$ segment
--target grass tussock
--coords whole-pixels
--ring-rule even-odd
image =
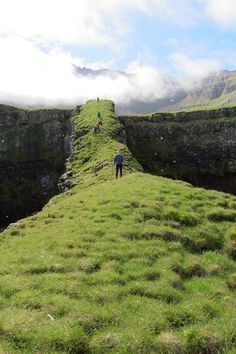
[[[236,220],[236,212],[235,210],[219,208],[216,208],[208,212],[207,216],[210,221],[217,222],[225,222],[223,221],[235,222]]]
[[[232,227],[228,230],[227,231],[225,237],[225,247],[227,254],[235,260],[236,258],[236,226]]]
[[[176,335],[171,332],[164,332],[160,334],[157,339],[157,344],[158,352],[164,354],[183,354],[185,353],[185,349],[183,343],[182,343],[180,338]]]

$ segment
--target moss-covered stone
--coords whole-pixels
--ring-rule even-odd
[[[180,112],[175,114],[167,113],[158,113],[147,116],[124,116],[120,117],[120,121],[124,126],[127,138],[127,144],[131,151],[147,172],[177,179],[183,179],[196,185],[232,193],[236,194],[236,108],[233,107],[216,110],[194,112]]]
[[[37,110],[31,111],[3,105],[0,105],[0,127],[1,131],[0,146],[0,225],[2,226],[40,209],[58,190],[57,185],[59,177],[65,170],[65,161],[70,153],[70,120],[71,112],[66,110],[50,109],[52,110]]]

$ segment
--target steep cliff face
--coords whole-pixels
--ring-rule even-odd
[[[96,175],[104,166],[108,166],[118,145],[117,141],[114,141],[113,151],[107,150],[109,154],[108,162],[104,163],[104,154],[106,143],[106,121],[104,121],[102,133],[94,140],[92,129],[97,112],[94,108],[86,112],[86,118],[83,124],[83,113],[78,109],[73,111],[65,110],[43,110],[29,111],[0,104],[0,228],[14,221],[42,208],[49,199],[58,192],[58,185],[59,177],[63,174],[65,181],[59,181],[62,186],[70,179],[81,181],[81,175],[85,176],[84,171],[92,171],[92,176]],[[226,108],[219,110],[203,111],[187,113],[158,113],[148,116],[134,116],[118,117],[124,128],[128,147],[133,155],[147,172],[160,175],[188,181],[196,185],[220,190],[236,194],[236,108]],[[96,163],[91,163],[91,154],[96,152]],[[71,155],[70,137],[72,136],[74,151]],[[130,159],[127,164],[127,168],[131,166],[132,155],[127,152]],[[100,149],[103,153],[97,154],[97,145],[100,140]],[[73,123],[78,113],[81,118],[76,120],[78,127]],[[70,156],[67,162],[67,173],[65,174],[65,161]],[[118,124],[114,114],[113,124]],[[122,131],[116,127],[116,135]],[[101,105],[97,109],[103,113]],[[72,125],[74,125],[74,130],[71,136]],[[77,153],[81,158],[74,158]],[[125,142],[124,135],[121,142]]]
[[[0,136],[0,227],[11,222],[40,209],[58,190],[57,185],[59,176],[64,172],[65,161],[70,152],[70,120],[71,112],[66,110],[56,110],[58,109],[29,111],[8,106],[0,105],[0,127],[1,131]]]
[[[217,110],[193,112],[182,112],[174,114],[164,113],[154,114],[150,116],[121,116],[120,120],[124,126],[127,138],[127,145],[136,158],[147,172],[177,179],[182,179],[190,182],[197,186],[215,189],[236,194],[236,107]]]

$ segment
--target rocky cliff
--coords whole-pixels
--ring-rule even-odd
[[[126,134],[128,147],[147,172],[177,179],[182,179],[192,183],[197,186],[215,189],[236,194],[236,107],[216,110],[192,112],[180,112],[175,114],[167,113],[158,113],[148,116],[121,116],[120,120],[124,127]]]
[[[188,181],[196,185],[220,190],[236,194],[236,108],[226,108],[218,110],[175,113],[158,113],[147,116],[123,116],[119,118],[124,128],[120,127],[112,108],[112,123],[114,139],[112,145],[114,150],[107,149],[108,159],[104,161],[104,152],[108,143],[106,134],[110,133],[110,126],[104,119],[102,133],[95,139],[91,131],[97,116],[97,108],[104,117],[103,106],[95,107],[92,101],[90,112],[88,103],[86,112],[80,112],[79,106],[73,111],[56,109],[31,111],[3,105],[0,106],[0,228],[16,220],[42,208],[50,198],[58,192],[58,179],[63,175],[59,183],[63,186],[71,179],[70,185],[79,183],[90,173],[92,179],[109,166],[113,155],[119,144],[118,141],[127,142],[128,147],[132,154],[126,149],[127,168],[131,170],[134,156],[146,171],[155,174]],[[96,159],[91,162],[91,154],[96,154]],[[74,150],[71,154],[71,141]]]
[[[11,222],[40,209],[58,190],[57,184],[59,176],[64,172],[66,158],[70,153],[70,121],[71,111],[59,109],[29,111],[0,104],[0,200],[0,228]]]

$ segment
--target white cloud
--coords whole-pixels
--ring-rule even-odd
[[[120,43],[120,38],[126,34],[132,26],[130,23],[130,11],[135,12],[142,12],[149,16],[156,16],[163,21],[171,20],[180,23],[186,22],[189,18],[193,18],[196,12],[196,8],[193,1],[186,0],[182,0],[181,3],[177,0],[87,0],[1,0],[0,5],[1,20],[0,25],[0,34],[5,36],[16,35],[22,38],[32,40],[38,43],[67,43],[83,45],[103,45],[114,46]]]
[[[148,16],[154,16],[161,21],[173,21],[181,25],[191,22],[190,18],[196,19],[199,14],[197,5],[202,1],[207,1],[209,12],[211,0],[83,0],[0,0],[0,11],[1,15],[0,28],[0,102],[11,102],[25,105],[36,104],[57,105],[61,103],[67,105],[74,105],[93,97],[100,97],[113,99],[117,102],[128,102],[133,99],[141,99],[149,101],[164,97],[171,89],[171,85],[157,69],[149,66],[141,66],[134,62],[129,65],[127,70],[133,74],[129,77],[118,75],[115,80],[105,75],[98,77],[94,80],[75,76],[72,64],[96,68],[105,67],[109,63],[98,62],[88,64],[81,58],[72,55],[64,48],[74,48],[73,53],[81,46],[106,46],[118,51],[126,41],[126,34],[131,30],[134,24],[132,14],[139,12]],[[173,65],[185,75],[203,75],[220,67],[216,59],[191,59],[180,53],[173,53],[170,59]],[[174,39],[169,44],[176,45],[178,41]]]
[[[63,86],[67,87],[70,83],[70,77],[72,77],[72,69],[70,63],[73,59],[67,54],[55,51],[48,54],[39,49],[31,42],[15,37],[11,37],[9,38],[0,38],[1,55],[0,62],[0,75],[1,79],[0,86],[0,95],[3,97],[13,97],[18,98],[23,97],[46,98],[60,97],[62,93],[67,96],[68,92]],[[83,62],[77,59],[77,63],[81,64]]]
[[[66,104],[75,104],[94,96],[108,97],[115,100],[126,101],[137,97],[149,100],[162,96],[165,92],[162,77],[156,69],[149,67],[139,67],[132,64],[132,71],[136,73],[128,78],[121,74],[114,80],[106,76],[99,77],[92,81],[87,78],[79,78],[74,75],[72,64],[83,66],[88,66],[81,58],[77,58],[66,52],[65,47],[78,48],[82,45],[91,46],[106,46],[119,50],[125,40],[125,35],[131,30],[133,23],[128,14],[140,12],[148,16],[157,16],[163,20],[172,18],[183,19],[184,14],[181,10],[189,11],[189,0],[182,0],[181,6],[177,0],[65,0],[64,0],[0,0],[0,11],[1,15],[0,28],[0,46],[1,50],[0,63],[0,98],[1,102],[35,103],[56,104],[62,102]],[[94,68],[102,66],[101,62],[88,65]]]
[[[156,16],[158,21],[166,22],[170,21],[182,25],[193,23],[200,19],[204,10],[212,18],[219,23],[226,25],[236,24],[236,0],[230,0],[127,0],[19,0],[0,0],[0,7],[1,18],[0,25],[0,36],[18,36],[25,39],[29,39],[37,43],[52,44],[67,44],[91,46],[101,46],[105,45],[113,48],[121,46],[126,34],[133,28],[132,15],[138,12],[148,16]]]
[[[11,103],[23,105],[44,105],[53,106],[60,105],[73,106],[93,97],[109,98],[118,103],[127,103],[132,99],[142,99],[148,101],[163,97],[167,94],[168,89],[164,78],[156,68],[145,66],[141,66],[135,62],[131,63],[126,70],[131,74],[129,75],[116,74],[115,79],[108,75],[104,75],[92,78],[75,75],[73,65],[86,66],[83,60],[79,58],[75,58],[59,49],[55,49],[48,53],[44,51],[34,43],[27,40],[13,36],[9,38],[0,38],[1,55],[0,60],[0,103]],[[96,68],[98,63],[94,63],[92,67]]]
[[[169,56],[169,60],[172,66],[176,69],[183,75],[192,76],[206,76],[208,73],[216,71],[220,69],[221,65],[219,61],[215,59],[207,59],[203,58],[197,59],[192,59],[190,58],[186,55],[182,53],[176,52],[177,53],[173,53]]]
[[[138,62],[134,61],[128,65],[127,70],[128,73],[133,74],[133,78],[130,79],[130,84],[131,86],[129,91],[125,93],[124,99],[129,100],[133,99],[137,99],[145,101],[153,101],[157,99],[165,97],[169,93],[169,88],[166,79],[162,73],[155,68],[151,66],[142,65]]]
[[[0,34],[7,36],[10,35],[17,35],[25,39],[29,39],[39,43],[61,43],[87,45],[112,45],[113,41],[112,33],[117,34],[122,33],[122,31],[126,32],[125,24],[120,22],[120,10],[112,18],[112,5],[105,7],[105,1],[85,0],[13,0],[1,0],[0,5],[1,20],[0,25]],[[110,1],[116,5],[116,1]]]
[[[205,4],[206,8],[206,14],[218,23],[224,26],[236,26],[236,1],[234,0],[203,0]]]

